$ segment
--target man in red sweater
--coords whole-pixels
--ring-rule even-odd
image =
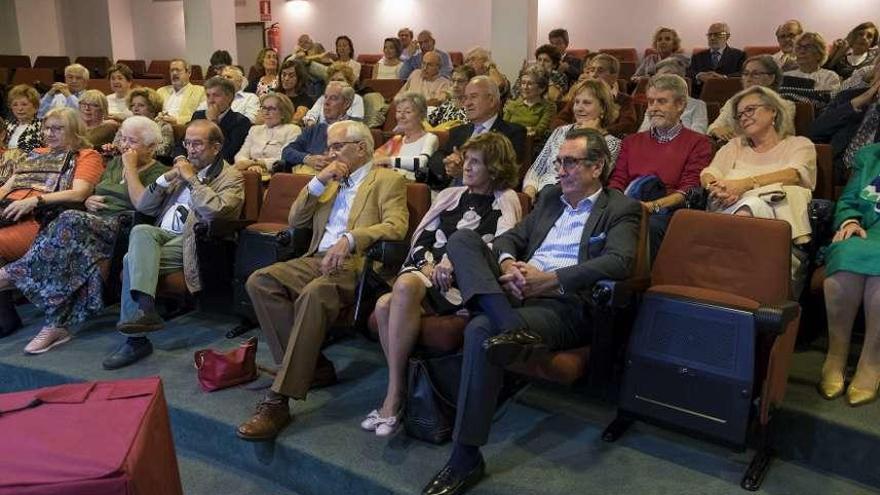
[[[660,179],[665,187],[665,196],[650,200],[639,197],[651,213],[650,230],[652,260],[658,249],[673,211],[684,203],[686,190],[700,185],[699,177],[701,170],[709,164],[713,156],[711,143],[705,136],[683,127],[679,119],[686,108],[688,89],[684,79],[677,75],[666,74],[656,76],[650,81],[647,91],[648,106],[647,111],[651,124],[650,130],[628,136],[623,141],[620,153],[608,185],[609,188],[625,191],[632,182],[640,177],[653,175]]]

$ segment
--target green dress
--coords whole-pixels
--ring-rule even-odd
[[[839,229],[842,223],[849,219],[858,219],[862,227],[868,233],[866,238],[855,236],[840,242],[832,243],[826,250],[826,274],[830,275],[838,271],[846,271],[869,276],[880,276],[880,214],[876,210],[880,205],[877,201],[866,200],[865,188],[880,177],[880,143],[863,147],[856,155],[853,173],[837,204],[834,221],[835,231]]]

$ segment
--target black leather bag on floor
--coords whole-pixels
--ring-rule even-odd
[[[405,406],[404,427],[409,436],[436,444],[443,444],[450,440],[454,424],[456,410],[455,409],[461,370],[462,354],[451,355],[427,359],[410,358],[408,368],[408,387]]]

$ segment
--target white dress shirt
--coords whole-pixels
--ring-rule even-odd
[[[183,187],[180,193],[177,197],[175,204],[168,208],[162,218],[160,225],[161,229],[177,234],[182,234],[186,218],[184,217],[180,207],[184,208],[188,215],[191,209],[191,191],[189,187]],[[166,188],[172,184],[166,180],[163,174],[158,177],[155,182],[159,187]],[[210,167],[206,167],[197,172],[197,176],[200,180],[204,180]]]
[[[242,90],[235,93],[235,95],[231,105],[232,110],[245,116],[253,123],[260,109],[260,104],[259,97],[253,93],[246,92]]]
[[[334,245],[343,235],[348,238],[351,250],[355,250],[354,238],[347,229],[348,221],[355,196],[359,187],[372,167],[372,162],[368,162],[356,170],[345,180],[340,181],[339,188],[321,240],[318,247],[318,253],[324,253]],[[309,195],[320,196],[327,187],[315,177],[308,184]]]

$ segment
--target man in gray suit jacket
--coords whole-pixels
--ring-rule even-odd
[[[448,243],[448,253],[463,300],[480,314],[471,319],[465,331],[464,354],[455,425],[453,450],[450,460],[422,491],[430,495],[462,493],[480,480],[486,467],[478,448],[486,443],[502,381],[504,366],[526,358],[537,350],[559,350],[581,346],[589,341],[589,317],[586,313],[586,295],[596,282],[603,279],[623,279],[629,276],[636,252],[641,210],[640,204],[616,191],[602,189],[602,180],[611,164],[610,154],[600,133],[589,129],[578,129],[570,132],[561,146],[555,162],[560,184],[542,197],[536,208],[518,225],[495,240],[492,251],[473,231],[462,229],[451,236]]]

